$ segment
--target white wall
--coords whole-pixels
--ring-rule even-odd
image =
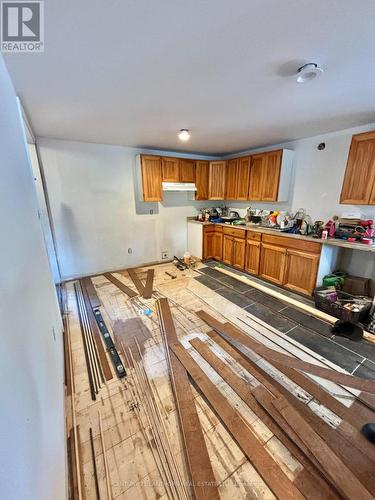
[[[45,139],[38,139],[49,195],[57,245],[57,251],[63,279],[160,260],[162,250],[167,250],[170,256],[183,254],[187,245],[186,217],[197,213],[197,207],[216,203],[188,202],[186,194],[166,194],[158,215],[135,215],[133,170],[135,166],[135,157],[142,151],[131,148]],[[252,206],[294,211],[301,207],[305,208],[314,220],[327,220],[335,214],[339,215],[344,211],[358,209],[367,217],[375,218],[375,207],[338,205],[339,198],[352,134],[375,128],[373,124],[365,127],[360,127],[277,145],[262,150],[284,147],[295,151],[293,178],[291,184],[289,201],[282,203],[229,203],[234,209]],[[373,263],[366,263],[372,256],[357,252],[347,262],[351,273],[355,273],[356,268],[373,270]],[[324,151],[316,150],[319,142],[327,143]],[[134,251],[131,255],[127,253],[129,247]]]
[[[61,323],[55,291],[38,214],[36,193],[15,94],[3,61],[0,55],[0,158],[1,172],[0,195],[0,223],[1,231],[0,264],[1,273],[0,302],[1,345],[0,352],[0,388],[1,398],[0,421],[1,434],[0,449],[0,498],[11,499],[45,500],[66,498],[65,477],[65,445],[63,375]]]
[[[161,251],[168,251],[170,257],[183,254],[187,247],[187,217],[196,215],[198,207],[213,205],[213,202],[189,202],[187,193],[165,193],[158,215],[137,215],[135,211],[135,202],[134,175],[136,155],[142,151],[132,148],[46,139],[38,139],[38,145],[48,190],[59,263],[63,279],[110,270],[118,269],[161,260]],[[132,254],[128,253],[128,248],[132,248]]]

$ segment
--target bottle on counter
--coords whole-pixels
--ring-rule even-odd
[[[322,232],[321,238],[325,240],[328,238],[328,230],[326,229],[325,228]]]

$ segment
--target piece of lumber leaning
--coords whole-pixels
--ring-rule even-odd
[[[135,297],[139,294],[133,290],[115,277],[110,273],[104,273],[104,276],[122,291],[130,297]]]
[[[154,270],[155,269],[150,269],[147,271],[146,280],[146,281],[143,294],[143,298],[148,299],[150,299],[152,296],[153,290]]]
[[[145,288],[142,282],[139,278],[135,270],[136,269],[127,269],[128,274],[131,279],[133,282],[139,293],[139,294],[143,296]]]
[[[256,353],[272,363],[274,361],[292,368],[322,377],[333,382],[373,394],[375,394],[375,381],[363,379],[347,374],[337,372],[331,369],[320,366],[294,358],[288,355],[281,353],[269,348],[255,340],[235,326],[228,323],[225,324],[218,321],[203,310],[195,312],[199,318],[206,322],[210,327],[215,329],[219,333],[237,342],[239,342]]]
[[[100,307],[102,305],[100,300],[98,296],[94,285],[89,277],[86,277],[81,279],[81,286],[83,282],[84,287],[86,290],[89,297],[90,302],[93,309]]]
[[[162,333],[164,336],[167,358],[172,385],[177,407],[185,446],[186,455],[194,493],[197,500],[217,500],[220,498],[215,478],[205,442],[187,372],[179,360],[171,350],[170,345],[178,341],[176,331],[174,325],[172,316],[167,299],[163,298],[156,302]]]
[[[313,429],[295,409],[283,398],[278,398],[271,401],[280,414],[291,427],[311,453],[318,461],[322,466],[338,491],[346,498],[350,499],[359,498],[366,500],[374,499],[370,493],[357,478],[345,465],[337,456],[326,443]]]
[[[303,499],[304,497],[289,479],[280,467],[274,460],[251,431],[248,426],[242,418],[240,413],[235,409],[189,354],[185,348],[179,343],[175,343],[170,346],[191,377],[197,385],[214,410],[220,418],[229,432],[260,475],[278,499]]]

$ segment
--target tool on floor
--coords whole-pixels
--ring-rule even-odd
[[[183,271],[183,270],[187,269],[187,267],[185,263],[180,259],[178,257],[174,256],[174,260],[173,262],[179,270]]]
[[[117,374],[119,378],[126,376],[126,371],[117,351],[107,327],[104,321],[100,311],[98,309],[94,310],[95,317],[104,340],[106,346],[109,353],[115,369]]]
[[[173,279],[176,279],[176,275],[173,275],[173,274],[169,272],[165,272],[165,274],[169,276]]]

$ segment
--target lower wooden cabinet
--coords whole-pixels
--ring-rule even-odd
[[[304,294],[311,295],[315,287],[319,261],[319,254],[305,253],[297,250],[287,249],[285,275],[283,283],[285,287],[297,292]]]
[[[261,251],[261,243],[258,241],[251,241],[247,240],[247,246],[246,265],[245,267],[247,272],[257,275],[259,274],[260,259]]]
[[[262,244],[261,247],[260,270],[259,274],[263,278],[273,282],[277,284],[282,285],[283,284],[287,250],[284,248],[266,244]]]
[[[233,266],[240,269],[244,269],[245,265],[245,256],[246,242],[244,238],[237,237],[225,234],[223,236],[223,246],[222,261],[226,264]]]
[[[203,260],[212,259],[222,261],[222,256],[223,236],[221,227],[211,227],[204,228],[203,239]]]

